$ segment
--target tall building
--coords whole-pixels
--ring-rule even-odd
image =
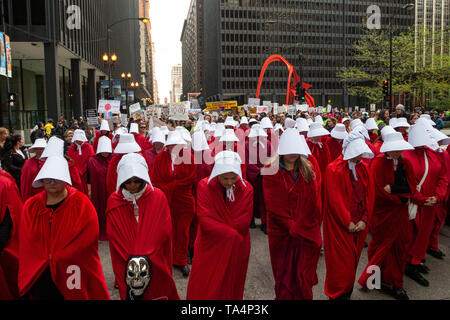
[[[152,55],[152,62],[153,80],[153,99],[152,97],[153,104],[159,104],[160,99],[159,98],[159,94],[158,83],[156,78],[155,69],[155,58],[156,54],[155,53],[155,49],[154,42],[151,43],[152,51],[151,49]]]
[[[154,76],[153,51],[153,45],[151,34],[151,23],[150,21],[147,23],[140,23],[140,51],[141,73],[140,71],[142,88],[144,92],[145,98],[149,98],[149,99],[154,97],[154,85],[153,80]],[[139,17],[149,17],[150,13],[150,7],[149,0],[139,0]]]
[[[417,47],[416,65],[425,64],[426,56],[422,53],[428,48],[433,53],[432,56],[431,63],[441,66],[444,61],[435,59],[435,56],[442,57],[444,53],[448,53],[450,49],[449,22],[450,24],[450,0],[415,0],[415,21],[416,41],[425,45],[422,47]],[[418,39],[419,35],[423,35],[423,39]],[[432,45],[425,46],[426,43],[430,43]],[[432,33],[427,33],[428,31]]]
[[[179,65],[173,66],[171,72],[172,87],[171,94],[171,103],[181,102],[181,96],[183,93],[183,87],[182,66],[180,63]]]
[[[382,16],[381,23],[382,28],[387,28],[389,16],[393,16],[393,24],[403,31],[414,25],[414,13],[401,9],[409,0],[388,1],[384,0],[273,0],[269,1],[251,0],[228,0],[212,1],[192,0],[181,36],[183,55],[184,94],[201,87],[207,101],[235,99],[242,103],[255,94],[262,65],[268,57],[274,54],[280,54],[292,64],[304,81],[311,84],[310,94],[315,98],[317,105],[326,105],[330,100],[334,106],[365,104],[362,99],[347,96],[342,82],[335,75],[342,67],[354,65],[356,61],[352,58],[352,45],[361,38],[367,28],[366,22],[368,18],[367,9],[374,4],[380,8]],[[272,63],[266,71],[261,93],[263,99],[284,103],[285,99],[288,73],[287,68],[279,63]]]
[[[11,37],[12,65],[12,77],[9,81],[10,91],[16,94],[17,100],[12,113],[12,128],[24,130],[34,127],[38,121],[44,121],[49,118],[57,119],[62,116],[67,119],[84,115],[84,110],[98,108],[98,84],[100,79],[107,79],[108,69],[101,59],[107,51],[107,21],[111,24],[125,18],[139,18],[139,0],[97,0],[93,1],[77,0],[4,0],[5,9],[6,33]],[[115,53],[118,59],[112,70],[112,79],[120,79],[121,72],[130,72],[133,76],[132,81],[141,81],[140,30],[140,21],[134,20],[121,22],[111,28],[111,53]],[[8,118],[6,78],[0,75],[0,126],[8,126]],[[0,20],[0,30],[4,31],[4,27]]]

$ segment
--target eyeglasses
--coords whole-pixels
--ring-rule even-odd
[[[134,183],[132,184],[137,184],[141,183],[142,180],[138,179],[130,179],[126,181],[125,184],[130,184]]]
[[[146,127],[140,127],[140,129],[146,129]]]

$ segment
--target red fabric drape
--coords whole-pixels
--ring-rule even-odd
[[[403,203],[398,196],[408,197],[412,194],[405,194],[401,195],[388,193],[384,190],[385,186],[394,184],[395,178],[394,164],[392,160],[386,158],[386,154],[379,154],[373,161],[371,165],[371,171],[374,177],[375,191],[375,204],[373,213],[370,222],[371,241],[369,242],[368,254],[369,261],[364,271],[358,281],[361,286],[366,287],[367,279],[373,274],[366,271],[368,267],[374,265],[380,267],[382,281],[398,288],[403,288],[403,277],[408,255],[408,250],[410,243],[408,207],[408,203]],[[401,159],[398,162],[404,164],[407,179],[409,183],[410,190],[415,190],[416,186],[414,182],[413,170],[410,164],[407,160]]]
[[[350,233],[348,229],[351,219],[350,206],[352,198],[352,183],[350,179],[351,172],[348,166],[348,161],[344,161],[342,155],[339,158],[328,166],[325,176],[325,183],[323,219],[323,226],[324,248],[326,268],[325,292],[328,297],[334,299],[345,293],[349,293],[353,286],[355,279],[357,267],[367,234],[374,203],[374,188],[372,175],[367,166],[362,162],[357,164],[356,169],[358,176],[364,186],[365,197],[368,214],[368,224],[365,230],[357,233]]]
[[[249,228],[252,216],[253,191],[251,185],[244,180],[245,188],[240,179],[236,182],[234,191],[235,201],[231,202],[224,199],[224,189],[215,177],[208,185],[208,178],[204,178],[198,185],[198,219],[199,223],[198,234],[195,246],[195,253],[187,291],[187,300],[242,300],[250,252],[250,237]]]
[[[19,299],[17,278],[18,276],[18,265],[19,245],[18,228],[20,224],[23,204],[17,185],[14,178],[10,174],[3,170],[0,170],[0,223],[4,221],[6,209],[8,207],[13,224],[13,228],[10,234],[10,239],[6,246],[0,254],[0,300]]]
[[[330,158],[330,163],[334,161],[341,155],[342,155],[342,148],[343,140],[339,140],[334,138],[330,136],[328,136],[326,142],[324,143],[326,143],[329,150]]]
[[[67,152],[68,157],[70,157],[74,162],[79,172],[82,184],[82,192],[88,195],[87,178],[87,167],[89,158],[95,154],[93,147],[85,141],[81,147],[82,154],[80,155],[76,144],[72,144],[69,148]]]
[[[87,196],[68,185],[68,196],[62,204],[54,211],[46,207],[47,195],[44,191],[28,200],[24,207],[22,221],[19,232],[20,243],[19,248],[19,290],[21,296],[25,295],[49,266],[51,274],[56,287],[66,300],[105,300],[110,298],[108,293],[98,252],[98,221],[95,209]],[[72,275],[69,270],[71,266],[79,267],[81,288],[70,289],[67,284]]]
[[[121,191],[111,195],[108,205],[107,214],[107,232],[110,243],[112,264],[116,280],[119,286],[120,295],[122,300],[126,299],[127,286],[125,281],[126,263],[130,256],[148,256],[152,264],[152,279],[149,286],[144,294],[144,300],[150,300],[154,299],[161,300],[178,300],[179,298],[172,274],[172,231],[170,213],[166,197],[161,190],[147,186],[145,191],[137,203],[139,210],[139,222],[135,219],[133,203],[124,199]]]
[[[313,300],[312,287],[318,283],[316,271],[322,240],[320,228],[321,194],[320,179],[306,183],[300,172],[297,182],[285,169],[279,169],[276,175],[264,175],[263,180],[264,195],[268,216],[268,233],[270,254],[275,283],[276,300]],[[317,177],[320,177],[320,168],[311,163],[313,171],[318,173]]]
[[[112,157],[110,156],[106,158],[98,154],[90,158],[88,164],[88,170],[90,178],[91,186],[91,200],[97,212],[99,225],[99,238],[102,242],[107,240],[106,231],[106,209],[107,201],[110,195],[106,187],[106,181],[108,166],[110,161]]]
[[[21,190],[22,200],[25,201],[36,194],[37,194],[43,190],[39,188],[37,189],[32,187],[32,183],[38,174],[40,170],[40,168],[44,162],[43,160],[39,160],[34,157],[25,161],[25,163],[22,169],[21,178]]]

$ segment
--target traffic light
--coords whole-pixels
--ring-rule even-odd
[[[295,98],[296,100],[301,102],[305,102],[306,98],[306,90],[307,89],[303,88],[303,84],[302,82],[298,82],[296,85],[296,92],[297,96]]]
[[[388,101],[390,100],[389,93],[389,85],[388,81],[384,80],[386,81],[383,81],[383,94],[385,98],[386,101]],[[388,99],[389,97],[389,100]]]

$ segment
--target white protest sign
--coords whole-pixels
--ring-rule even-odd
[[[302,112],[307,112],[309,108],[310,107],[306,104],[302,105],[297,105],[297,110],[301,111]]]
[[[318,113],[321,114],[324,112],[323,108],[324,107],[320,106],[318,108]]]
[[[188,116],[190,103],[189,105],[182,103],[184,104],[171,104],[169,107],[169,116],[171,120],[181,121],[185,120],[184,121],[189,119]]]
[[[142,109],[141,108],[141,107],[139,103],[135,103],[135,104],[129,106],[129,110],[130,114],[132,114]]]
[[[376,111],[376,105],[374,104],[370,104],[370,111]]]
[[[291,115],[296,115],[297,110],[297,106],[289,106],[288,109],[288,114]]]
[[[330,113],[332,111],[332,107],[329,103],[327,106],[327,113]]]
[[[257,109],[257,113],[259,114],[265,112],[263,113],[268,113],[269,111],[269,107],[267,106],[258,106]]]
[[[99,102],[98,109],[98,113],[105,113],[110,112],[114,114],[116,114],[120,113],[120,103],[122,103],[118,100],[100,100]]]
[[[126,127],[128,124],[127,114],[121,114],[121,125],[124,127]]]
[[[251,106],[256,107],[260,105],[260,99],[258,98],[249,98],[248,101],[248,106]]]

